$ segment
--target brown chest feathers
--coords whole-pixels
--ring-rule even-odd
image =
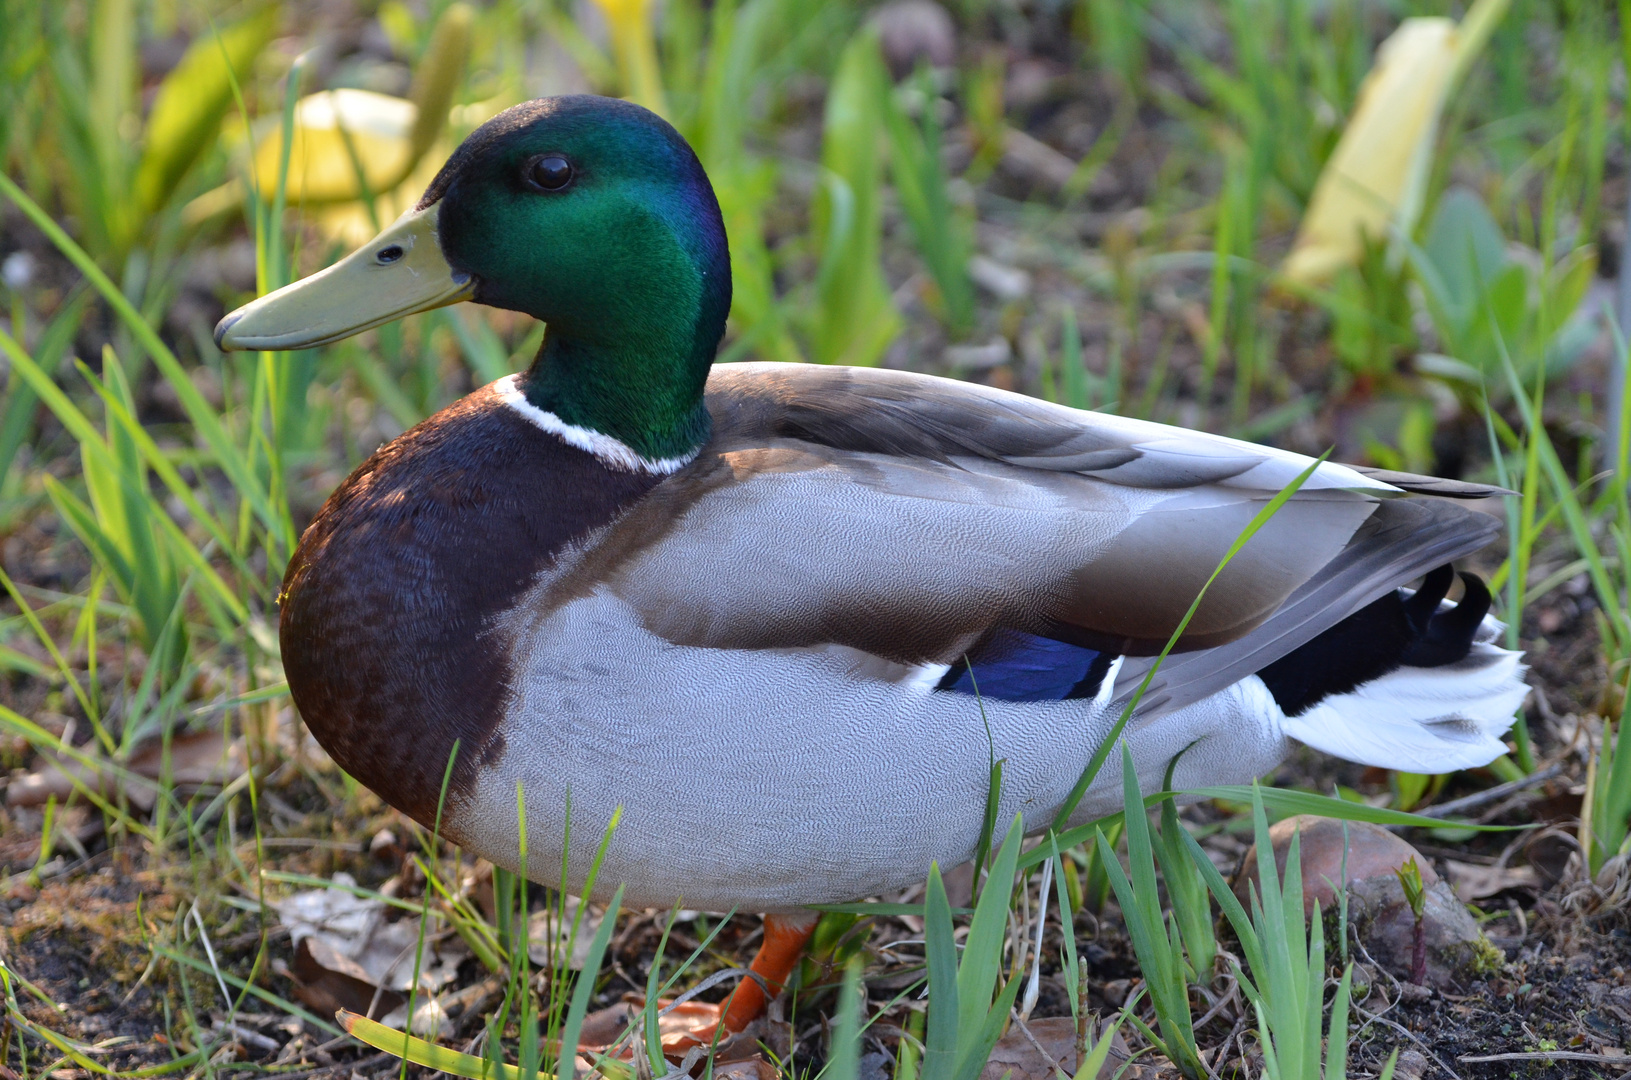
[[[335,491],[303,536],[283,582],[280,632],[283,663],[294,700],[312,733],[340,766],[395,807],[427,825],[433,825],[444,772],[458,742],[449,796],[464,790],[479,765],[502,748],[496,731],[511,689],[508,650],[495,624],[566,545],[609,522],[661,478],[609,469],[593,456],[545,433],[507,406],[489,386],[449,407],[376,452]]]

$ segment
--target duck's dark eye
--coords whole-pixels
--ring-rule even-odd
[[[405,250],[399,245],[393,244],[380,249],[376,254],[376,261],[380,264],[390,264],[402,258]]]
[[[530,161],[526,170],[526,177],[534,186],[547,191],[558,191],[569,184],[573,176],[573,168],[570,162],[558,154],[548,154]]]

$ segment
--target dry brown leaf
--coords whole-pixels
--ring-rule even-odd
[[[307,936],[296,946],[294,962],[289,971],[296,999],[320,1016],[331,1017],[340,1008],[371,1017],[380,1017],[393,1012],[405,1004],[407,996],[399,992],[380,988],[356,962],[345,956],[320,937]]]
[[[728,1078],[728,1080],[778,1080],[779,1074],[776,1068],[762,1056],[756,1055],[747,1059],[717,1064],[713,1075],[717,1078]]]
[[[659,1028],[665,1053],[677,1062],[693,1046],[710,1044],[721,1015],[721,1005],[688,1000],[659,1018]],[[759,1046],[761,1042],[782,1053],[790,1043],[790,1024],[763,1015],[742,1031],[721,1039],[715,1050],[715,1061],[720,1064],[751,1062],[755,1058],[761,1060]],[[605,1052],[639,1018],[644,1000],[632,994],[619,1004],[588,1014],[580,1031],[579,1052]],[[637,1037],[625,1042],[617,1057],[627,1059]],[[659,1008],[668,1008],[671,1001],[659,998]],[[741,1076],[751,1080],[748,1073]]]
[[[1057,1080],[1058,1071],[1063,1071],[1067,1077],[1074,1077],[1076,1069],[1077,1022],[1069,1017],[1052,1017],[1026,1021],[1023,1026],[1016,1021],[996,1044],[981,1074],[981,1080],[1002,1080],[1003,1075],[1012,1072],[1012,1080]],[[1109,1054],[1099,1072],[1097,1080],[1110,1080],[1131,1054],[1118,1032],[1114,1037]]]
[[[105,798],[124,798],[144,812],[153,808],[164,769],[164,745],[156,738],[141,745],[124,765],[123,776],[114,764],[92,754],[86,762],[63,757],[44,755],[44,763],[35,771],[11,782],[6,791],[8,806],[37,806],[54,797],[61,803],[77,790],[76,781]],[[241,739],[226,743],[219,730],[204,730],[174,735],[170,745],[171,780],[177,787],[192,788],[223,785],[242,775],[248,765]]]
[[[584,968],[595,934],[605,913],[597,906],[591,905],[584,911],[582,923],[577,927],[576,937],[572,939],[572,924],[580,907],[579,898],[568,896],[564,899],[563,911],[557,912],[553,907],[532,913],[529,918],[528,939],[529,959],[541,968],[554,964],[558,952],[563,951],[570,937],[573,946],[568,960],[569,969],[580,971]]]
[[[296,964],[286,971],[303,1002],[308,994],[325,1006],[332,999],[350,1010],[375,1017],[388,1026],[400,1028],[407,1024],[406,1003],[417,967],[420,989],[433,995],[455,979],[458,966],[470,953],[458,936],[443,931],[435,917],[422,931],[420,918],[410,914],[392,921],[383,902],[353,894],[356,883],[347,873],[334,874],[335,887],[297,892],[274,905],[296,948]],[[422,994],[413,1022],[415,1032],[443,1035],[452,1033],[448,1004]],[[423,935],[424,952],[418,963],[414,961]],[[369,1013],[377,989],[381,1003]]]
[[[1528,865],[1516,866],[1482,866],[1446,859],[1444,863],[1454,892],[1461,901],[1468,903],[1494,895],[1508,889],[1539,889],[1539,877],[1534,867]]]
[[[638,1015],[639,1009],[631,1003],[622,1002],[590,1013],[585,1017],[580,1031],[579,1050],[604,1050],[623,1034]]]

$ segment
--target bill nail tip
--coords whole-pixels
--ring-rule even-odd
[[[241,318],[241,313],[235,312],[223,317],[214,329],[213,338],[216,347],[226,352],[229,348],[225,341],[226,335]]]

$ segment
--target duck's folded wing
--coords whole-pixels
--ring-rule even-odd
[[[1488,544],[1499,533],[1499,520],[1489,515],[1471,512],[1437,498],[1388,500],[1380,504],[1340,554],[1292,593],[1272,617],[1239,638],[1211,649],[1168,656],[1160,665],[1139,703],[1138,716],[1154,716],[1186,706],[1268,666],[1350,615],[1380,595]],[[1132,658],[1119,669],[1114,695],[1118,703],[1128,701],[1137,691],[1154,658]]]
[[[735,365],[717,370],[708,387],[717,433],[700,459],[659,487],[591,547],[558,589],[610,588],[635,610],[648,629],[677,644],[737,648],[791,648],[838,643],[906,663],[954,661],[993,628],[1018,630],[1122,654],[1147,655],[1161,649],[1229,548],[1264,504],[1310,464],[1308,458],[1221,438],[1060,407],[984,388],[895,372],[789,365]],[[1210,589],[1178,649],[1212,649],[1246,638],[1293,597],[1340,579],[1338,607],[1351,610],[1380,592],[1488,541],[1478,516],[1457,508],[1412,516],[1410,543],[1395,552],[1366,524],[1403,491],[1341,466],[1325,464],[1234,558]],[[1331,624],[1310,607],[1305,618],[1266,649],[1283,653]]]

